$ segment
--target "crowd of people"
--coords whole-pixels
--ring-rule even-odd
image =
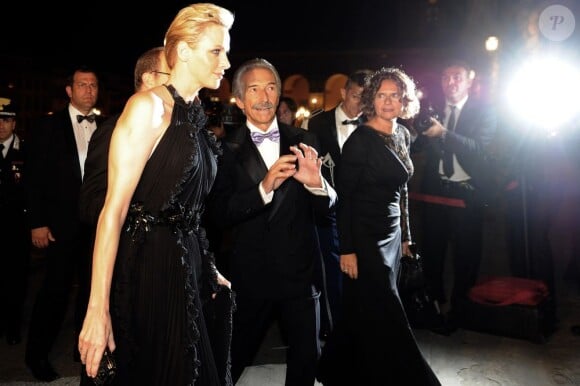
[[[232,95],[243,118],[225,131],[221,120],[209,121],[201,97],[203,90],[217,89],[230,66],[228,55],[234,14],[227,9],[207,2],[182,7],[166,30],[163,44],[140,55],[134,69],[135,91],[120,114],[105,118],[93,113],[99,94],[99,75],[89,67],[74,68],[64,87],[69,100],[64,110],[38,120],[24,141],[15,131],[19,110],[12,100],[0,97],[0,213],[0,244],[13,244],[12,253],[3,261],[0,328],[10,345],[22,343],[22,317],[31,247],[44,251],[47,272],[35,300],[28,330],[24,362],[36,379],[49,382],[60,377],[48,359],[63,323],[74,283],[76,287],[75,314],[75,342],[71,342],[71,360],[79,361],[81,385],[92,385],[107,350],[117,361],[112,385],[234,385],[253,362],[270,325],[277,321],[286,346],[286,385],[408,385],[437,385],[441,383],[423,355],[408,320],[397,287],[401,256],[413,254],[411,246],[419,238],[429,290],[442,306],[448,303],[444,333],[448,335],[461,325],[462,306],[478,277],[482,254],[484,213],[497,187],[493,148],[498,122],[495,108],[471,93],[475,72],[467,62],[453,58],[441,67],[441,101],[425,129],[417,133],[412,123],[422,107],[412,75],[395,66],[357,70],[347,76],[338,105],[312,117],[301,128],[296,125],[297,102],[284,95],[277,67],[262,57],[245,61],[233,72]],[[423,197],[440,198],[421,202],[421,236],[412,236],[408,184],[418,168],[411,158],[413,146],[426,155],[420,187]],[[445,289],[443,277],[448,247],[452,249],[453,287]]]

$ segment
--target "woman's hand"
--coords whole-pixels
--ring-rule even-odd
[[[357,257],[355,253],[340,255],[340,265],[342,272],[348,276],[353,279],[358,279],[358,270]]]
[[[411,250],[410,246],[413,244],[409,241],[403,241],[402,244],[402,255],[405,256],[410,256],[415,257],[415,256]]]
[[[85,318],[82,329],[79,335],[79,341],[78,345],[80,354],[81,362],[85,365],[88,376],[95,378],[97,374],[100,362],[106,347],[110,349],[111,352],[115,350],[116,346],[113,335],[110,313],[102,313],[89,309]]]
[[[219,285],[222,285],[227,287],[231,289],[231,282],[224,277],[218,270],[217,273],[217,280]]]
[[[224,277],[218,270],[217,273],[217,281],[219,285],[224,286],[230,289],[231,289],[231,282]],[[212,295],[212,299],[215,299],[217,295],[217,293],[213,293]]]

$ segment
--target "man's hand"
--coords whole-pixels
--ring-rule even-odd
[[[49,243],[56,241],[51,232],[49,227],[40,227],[38,228],[33,228],[31,231],[31,240],[33,245],[37,248],[44,248],[48,247]]]
[[[298,164],[298,170],[293,176],[296,180],[309,187],[314,188],[322,188],[323,186],[321,172],[322,161],[318,156],[316,149],[303,143],[299,143],[299,147],[293,146],[290,149],[296,156]]]
[[[435,138],[444,137],[444,136],[447,131],[447,129],[436,119],[432,117],[429,119],[431,119],[432,125],[426,130],[422,133],[424,135],[431,138]]]
[[[274,190],[278,189],[279,186],[288,178],[292,176],[296,173],[296,155],[284,155],[279,158],[276,161],[270,168],[267,173],[262,182],[262,186],[266,194]]]
[[[342,272],[348,276],[352,279],[358,279],[358,269],[357,256],[354,252],[353,253],[340,255],[340,265]]]

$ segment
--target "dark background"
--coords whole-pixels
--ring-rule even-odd
[[[358,68],[376,69],[381,66],[400,66],[413,77],[421,88],[438,90],[438,71],[441,60],[451,56],[464,58],[474,64],[483,92],[500,88],[512,70],[528,52],[534,50],[534,38],[530,31],[534,13],[550,4],[564,4],[573,9],[577,24],[574,36],[562,43],[548,42],[540,36],[538,42],[544,51],[563,49],[569,53],[580,53],[580,13],[578,0],[376,0],[336,1],[216,0],[215,3],[230,9],[235,15],[229,56],[232,66],[224,75],[229,81],[240,62],[255,57],[264,57],[276,66],[283,80],[297,73],[309,81],[310,92],[324,92],[326,79],[337,73],[346,74]],[[162,45],[165,31],[179,10],[194,1],[165,0],[161,2],[81,1],[65,5],[55,2],[30,3],[12,0],[0,6],[3,23],[0,29],[0,95],[14,98],[22,109],[20,128],[25,131],[35,117],[61,108],[68,102],[64,90],[64,78],[76,65],[85,64],[98,71],[100,84],[99,103],[105,114],[112,114],[121,110],[127,98],[133,91],[133,67],[138,56],[152,47]],[[485,52],[484,41],[489,34],[500,37],[500,50],[495,53]]]
[[[214,2],[233,11],[236,18],[231,33],[231,60],[256,53],[279,52],[301,52],[346,50],[393,49],[400,47],[421,47],[437,44],[434,34],[450,45],[459,37],[454,35],[463,30],[469,1],[446,0],[440,1],[416,0],[379,0],[348,2],[320,1],[231,0]],[[4,22],[15,26],[9,29],[5,23],[1,46],[3,54],[29,58],[42,66],[56,66],[69,63],[88,63],[103,71],[132,72],[135,59],[147,49],[163,43],[164,32],[179,9],[192,2],[168,0],[160,2],[146,2],[100,1],[71,3],[67,6],[54,2],[45,2],[35,5],[25,2],[11,2],[11,12],[3,12]],[[437,34],[428,24],[432,22],[438,22]],[[437,14],[430,17],[428,13],[434,8]]]

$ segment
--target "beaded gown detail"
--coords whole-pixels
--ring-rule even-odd
[[[120,240],[113,281],[111,308],[114,335],[117,346],[115,354],[120,369],[115,383],[124,385],[222,385],[211,348],[201,306],[218,289],[214,257],[208,250],[208,242],[200,221],[204,208],[204,201],[213,183],[217,170],[217,159],[220,149],[214,135],[205,128],[206,117],[200,102],[186,103],[172,86],[166,86],[175,101],[170,124],[147,163],[134,193]]]

